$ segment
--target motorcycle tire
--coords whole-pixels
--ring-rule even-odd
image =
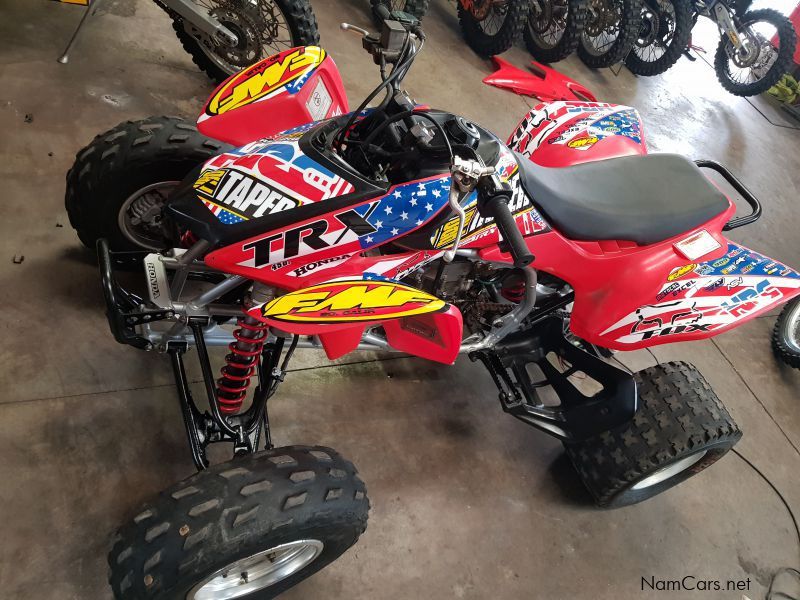
[[[688,0],[645,0],[642,5],[642,23],[638,37],[631,50],[625,58],[625,65],[634,74],[644,76],[655,76],[663,73],[673,66],[679,59],[689,44],[693,25],[692,12],[692,3]],[[658,41],[658,37],[654,38],[649,44],[644,45],[645,39],[642,38],[642,33],[652,26],[652,22],[648,24],[643,18],[647,11],[652,11],[651,2],[657,6],[663,3],[671,5],[674,16],[674,29],[670,38],[665,44],[666,48],[663,54],[654,60],[647,59]],[[656,16],[658,31],[655,36],[661,35],[664,24],[664,12],[660,11]]]
[[[428,10],[430,0],[370,0],[373,18],[377,25],[381,25],[382,21],[376,12],[376,8],[380,5],[386,6],[390,12],[401,11],[411,15],[421,20]]]
[[[586,31],[592,26],[592,16],[587,21],[577,51],[580,58],[585,65],[591,68],[606,68],[623,61],[638,37],[641,17],[641,0],[600,0],[604,2],[612,2],[619,10],[620,18],[617,24],[619,31],[618,35],[608,48],[599,49],[595,47]]]
[[[778,57],[770,67],[764,77],[753,83],[741,83],[734,81],[730,70],[729,57],[727,51],[730,42],[726,37],[722,38],[716,52],[714,65],[718,80],[725,89],[733,95],[742,96],[752,96],[765,92],[779,81],[783,75],[791,71],[796,43],[796,35],[792,22],[778,11],[771,9],[759,9],[742,14],[735,20],[738,29],[740,24],[744,26],[758,22],[767,22],[776,28],[779,41]]]
[[[787,365],[800,370],[800,298],[796,298],[785,305],[777,320],[773,333],[772,340],[773,351],[778,358]]]
[[[200,134],[194,124],[177,117],[164,116],[125,122],[98,136],[87,146],[78,152],[74,164],[67,174],[65,203],[70,223],[85,246],[94,250],[98,239],[106,237],[112,251],[157,250],[176,246],[176,240],[170,239],[167,226],[161,221],[160,211],[171,189],[201,163],[233,147]]]
[[[354,466],[330,448],[291,446],[253,454],[210,467],[163,492],[118,531],[116,541],[108,557],[110,568],[109,580],[116,600],[157,600],[219,598],[250,600],[273,598],[328,565],[355,544],[366,528],[369,506],[365,485],[358,477]]]
[[[492,16],[492,12],[500,8],[489,7],[490,14],[482,19],[478,19],[468,10],[463,5],[461,1],[458,2],[458,16],[463,35],[468,45],[479,55],[483,57],[490,57],[504,52],[511,48],[516,40],[521,34],[527,23],[529,7],[529,0],[507,0],[502,6],[506,12],[500,25],[495,33],[486,33],[484,26]]]
[[[259,4],[268,3],[278,9],[284,18],[289,30],[291,39],[285,49],[293,47],[319,44],[320,37],[316,20],[309,0],[258,0]],[[240,70],[227,63],[225,59],[203,45],[199,39],[187,32],[185,24],[181,18],[173,16],[173,28],[184,49],[192,56],[193,62],[217,84],[221,84],[226,79]],[[269,54],[260,55],[251,64],[266,58]],[[276,54],[279,50],[277,50],[271,54]]]
[[[523,31],[523,39],[527,49],[536,60],[543,63],[553,63],[564,59],[574,53],[578,46],[588,15],[587,8],[588,0],[543,0],[543,4],[551,6],[558,4],[560,11],[565,11],[564,28],[559,38],[552,41],[545,39],[547,31],[552,30],[553,18],[546,25],[547,29],[543,30],[543,23],[535,23],[536,19],[533,9],[530,10],[528,21]]]
[[[639,406],[635,415],[628,424],[585,441],[565,443],[566,451],[584,484],[594,497],[597,505],[603,508],[617,508],[641,502],[663,492],[705,469],[727,453],[741,438],[741,432],[706,380],[692,365],[681,362],[669,362],[643,370],[634,375],[639,396]]]

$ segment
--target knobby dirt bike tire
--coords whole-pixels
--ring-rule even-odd
[[[790,330],[790,321],[793,317],[796,318],[797,311],[800,311],[800,298],[796,298],[785,305],[777,320],[773,331],[772,342],[773,351],[778,358],[787,365],[800,370],[800,352],[796,349],[800,344],[800,340],[794,338],[798,333]]]
[[[543,63],[550,63],[562,60],[574,53],[578,46],[588,17],[587,6],[589,0],[568,0],[568,11],[565,29],[560,39],[554,46],[547,48],[537,43],[531,31],[530,23],[533,18],[532,10],[529,16],[529,20],[523,30],[523,38],[527,49],[536,60]]]
[[[728,56],[726,50],[727,38],[722,38],[715,54],[714,67],[720,84],[731,94],[739,96],[751,96],[765,92],[779,81],[783,75],[791,71],[796,43],[796,34],[792,22],[786,17],[774,9],[758,9],[738,16],[738,21],[742,23],[761,21],[769,22],[776,27],[780,45],[778,58],[770,68],[766,76],[760,80],[751,84],[739,84],[732,81],[728,71]]]
[[[508,0],[508,10],[502,25],[496,34],[488,35],[481,29],[480,22],[458,1],[458,16],[463,35],[468,45],[479,55],[483,57],[490,57],[504,52],[511,48],[521,34],[527,23],[529,7],[529,0]]]
[[[405,0],[402,11],[411,15],[421,20],[426,13],[429,7],[430,0]],[[392,12],[392,4],[391,0],[370,0],[373,18],[378,25],[382,24],[382,19],[379,18],[376,12],[376,8],[380,5],[385,5]]]
[[[679,59],[690,43],[693,24],[691,3],[687,0],[668,0],[672,5],[675,11],[675,31],[664,54],[655,61],[645,61],[636,54],[636,42],[625,59],[625,65],[634,74],[644,76],[655,76],[663,73],[673,66]]]
[[[309,0],[272,0],[280,9],[286,18],[292,37],[292,46],[318,45],[320,38],[317,23]],[[200,46],[200,42],[185,31],[185,27],[181,18],[173,16],[173,28],[183,47],[192,57],[193,62],[216,83],[220,84],[231,75],[222,69],[209,58]]]
[[[621,62],[631,49],[637,38],[639,31],[641,16],[641,0],[622,0],[622,15],[620,23],[620,33],[618,37],[607,51],[600,55],[591,54],[586,48],[587,41],[585,29],[577,49],[578,55],[584,64],[591,68],[606,68]]]

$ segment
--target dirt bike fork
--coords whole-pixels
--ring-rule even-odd
[[[260,435],[264,433],[266,450],[272,448],[271,435],[267,403],[284,379],[288,363],[298,343],[298,337],[294,336],[281,362],[286,339],[281,337],[264,345],[257,364],[258,385],[254,392],[251,406],[244,412],[234,415],[225,415],[222,410],[203,332],[205,318],[190,318],[188,324],[192,331],[205,385],[209,411],[201,412],[195,402],[189,386],[183,358],[188,348],[186,344],[170,344],[168,351],[171,358],[177,391],[193,461],[199,471],[209,466],[206,450],[211,443],[233,442],[235,455],[249,454],[258,450]]]

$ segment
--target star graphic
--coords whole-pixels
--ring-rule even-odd
[[[438,198],[441,196],[441,190],[437,189],[432,190],[432,192],[435,197]]]
[[[412,206],[416,206],[417,204],[417,199],[414,197],[412,197],[410,201],[410,205]]]
[[[398,228],[392,228],[391,233],[393,236],[398,234],[399,232]]]
[[[392,207],[387,205],[385,208],[385,212],[388,216],[388,214],[392,214]]]
[[[373,239],[373,237],[371,236],[367,236],[365,239],[366,242],[368,243],[372,243]]]
[[[416,222],[416,226],[420,226],[423,222],[422,220],[417,220]]]
[[[428,203],[425,205],[426,211],[432,211],[433,209],[433,205],[430,203]]]
[[[383,224],[382,221],[379,220],[375,222],[375,226],[377,229],[381,229]]]
[[[393,195],[394,195],[395,198],[401,198],[402,194],[399,190],[396,190]]]
[[[400,213],[400,215],[401,219],[405,221],[406,220],[408,219],[408,213],[404,211]]]

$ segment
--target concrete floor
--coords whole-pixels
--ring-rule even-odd
[[[54,3],[4,0],[0,30],[0,178],[4,181],[0,225],[0,382],[0,597],[7,599],[107,599],[105,556],[113,530],[146,498],[193,471],[166,359],[117,345],[106,329],[96,269],[70,229],[63,204],[64,176],[76,152],[96,134],[123,120],[158,114],[195,115],[212,87],[181,49],[163,12],[147,0],[116,1],[88,27],[68,67],[54,62],[83,9]],[[770,487],[733,453],[701,475],[648,503],[613,512],[595,511],[556,441],[501,413],[488,375],[464,359],[449,368],[409,359],[353,355],[332,368],[317,355],[303,355],[272,406],[276,443],[318,443],[333,446],[357,463],[368,485],[373,505],[369,529],[358,545],[335,564],[287,594],[285,598],[593,598],[737,598],[737,593],[642,593],[641,578],[674,579],[687,575],[720,580],[751,578],[750,598],[762,598],[774,569],[798,565],[798,542],[788,513]],[[574,56],[558,66],[608,101],[635,105],[643,114],[652,148],[719,160],[729,165],[765,202],[765,217],[731,237],[791,265],[800,266],[800,223],[797,210],[800,164],[796,131],[771,125],[747,102],[724,93],[707,64],[683,60],[662,78],[636,79],[630,73],[588,72]],[[746,433],[738,449],[767,475],[796,511],[800,511],[800,410],[800,374],[777,366],[768,347],[773,318],[766,316],[711,341],[657,348],[655,358],[691,360],[708,378]],[[453,1],[434,0],[425,24],[430,40],[406,84],[420,101],[463,113],[506,137],[532,102],[479,83],[491,66],[470,52],[459,37]],[[351,98],[360,100],[378,78],[356,37],[338,31],[341,19],[369,27],[367,0],[314,1],[324,44],[336,58]],[[620,357],[638,369],[654,363],[653,355],[643,352]],[[529,58],[523,49],[514,49],[505,56],[520,66]],[[23,264],[12,264],[13,255],[25,255]]]

